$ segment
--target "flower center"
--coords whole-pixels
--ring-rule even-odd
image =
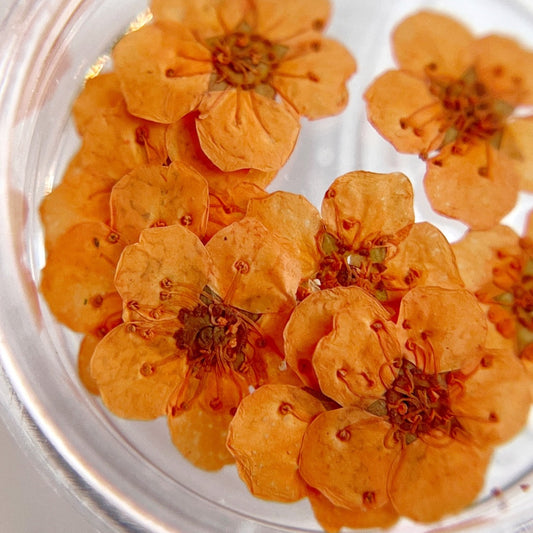
[[[216,75],[211,83],[211,89],[222,89],[230,86],[250,90],[257,90],[263,92],[267,92],[270,96],[274,96],[275,92],[270,83],[271,74],[277,67],[281,59],[285,55],[287,48],[281,45],[273,43],[259,35],[254,34],[247,25],[241,24],[235,32],[207,40],[207,45],[212,53],[212,60]]]
[[[514,109],[511,105],[491,95],[484,84],[478,80],[474,67],[470,68],[457,80],[444,80],[431,74],[431,69],[428,70],[430,92],[441,100],[444,111],[443,121],[446,131],[443,144],[459,141],[463,143],[468,143],[470,139],[475,138],[485,140],[490,139],[498,147],[505,122]]]
[[[388,418],[392,428],[394,441],[409,444],[421,436],[425,435],[454,437],[455,432],[462,427],[452,410],[449,392],[449,386],[453,379],[460,379],[451,372],[437,373],[427,373],[405,358],[394,360],[395,378],[384,394],[383,398],[372,403],[367,409],[371,413]]]

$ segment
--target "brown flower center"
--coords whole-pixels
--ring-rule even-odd
[[[215,74],[210,89],[222,89],[229,86],[250,90],[257,90],[274,96],[275,92],[270,83],[271,74],[277,67],[281,59],[285,55],[287,48],[281,45],[273,43],[259,35],[253,33],[247,25],[241,24],[235,32],[207,40],[207,45],[212,53],[212,58]]]
[[[502,130],[507,119],[514,109],[511,105],[493,96],[487,88],[478,78],[474,68],[470,68],[457,80],[442,79],[441,77],[432,75],[431,69],[428,69],[429,87],[431,93],[440,99],[444,110],[442,120],[445,133],[443,144],[459,142],[468,144],[472,138],[484,140],[490,139],[495,145],[499,145]]]
[[[454,437],[456,431],[462,427],[453,412],[450,399],[449,388],[451,382],[460,378],[451,372],[437,373],[427,373],[405,358],[394,360],[395,378],[384,394],[383,398],[374,402],[367,408],[370,413],[387,418],[391,424],[394,441],[407,445],[419,437],[425,435]]]

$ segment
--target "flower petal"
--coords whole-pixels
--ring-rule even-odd
[[[317,390],[319,389],[318,382],[312,363],[313,354],[317,344],[322,337],[330,333],[333,329],[333,317],[337,312],[350,304],[356,294],[362,290],[356,287],[345,287],[319,291],[313,293],[303,300],[294,310],[284,330],[284,344],[287,363],[299,376],[305,384]]]
[[[398,515],[390,503],[388,503],[376,509],[348,509],[334,505],[324,496],[318,491],[311,488],[308,491],[308,496],[317,520],[325,531],[329,533],[337,533],[343,526],[352,529],[388,528],[395,524],[398,519]]]
[[[177,313],[182,307],[193,307],[197,302],[199,295],[207,283],[210,270],[212,266],[209,255],[196,235],[180,225],[147,229],[142,232],[138,243],[126,247],[117,266],[115,285],[124,302],[123,320],[134,320],[162,307],[167,312]],[[166,297],[162,299],[162,291],[166,291]],[[136,311],[137,303],[140,309]]]
[[[472,369],[478,364],[482,356],[481,351],[486,339],[487,325],[485,314],[473,294],[464,289],[448,289],[437,287],[417,287],[412,290],[402,299],[398,321],[398,337],[402,345],[408,341],[413,341],[422,346],[429,355],[434,357],[434,361],[417,361],[419,368],[429,367],[429,371],[434,371],[432,363],[436,366],[437,372],[460,369]]]
[[[355,510],[374,509],[382,507],[388,503],[387,482],[389,471],[398,452],[384,446],[384,440],[390,427],[388,423],[355,407],[351,407],[327,411],[317,416],[309,426],[304,436],[300,453],[300,474],[308,484],[317,489],[335,505]]]
[[[314,351],[312,362],[322,392],[343,406],[355,405],[364,408],[384,393],[386,384],[382,382],[381,374],[382,366],[400,355],[400,347],[395,335],[394,324],[388,320],[389,314],[378,302],[364,291],[352,291],[353,297],[349,305],[334,315],[332,332],[321,338]],[[374,328],[379,327],[379,332]]]
[[[155,20],[165,20],[183,24],[196,35],[204,39],[221,35],[235,28],[242,19],[246,10],[247,4],[246,0],[196,0],[192,2],[188,0],[152,0],[150,8]]]
[[[109,410],[118,416],[141,420],[150,420],[165,414],[168,399],[171,393],[183,378],[184,366],[184,359],[177,356],[175,342],[171,336],[158,335],[148,339],[138,334],[127,324],[120,324],[103,338],[97,346],[91,360],[91,373],[98,386],[103,402]]]
[[[226,465],[234,462],[233,458],[226,446],[228,427],[232,417],[229,413],[211,409],[200,397],[187,409],[181,410],[176,414],[168,413],[167,421],[172,442],[185,458],[197,467],[209,471],[216,471]]]
[[[254,169],[243,169],[230,172],[223,172],[211,162],[204,153],[201,148],[196,130],[196,114],[190,113],[178,121],[168,126],[166,137],[168,155],[172,161],[180,161],[194,169],[206,179],[209,185],[210,191],[220,195],[242,183],[255,184],[260,188],[266,187],[276,175],[274,171],[267,172]]]
[[[433,74],[458,76],[462,75],[466,66],[464,62],[465,48],[472,43],[473,37],[469,30],[457,20],[440,13],[428,11],[421,11],[404,19],[394,30],[392,38],[395,58],[400,68],[408,70],[422,76],[429,65],[436,65]]]
[[[390,493],[392,502],[399,514],[420,522],[433,522],[448,514],[460,511],[474,500],[483,487],[486,469],[491,458],[492,449],[488,447],[481,448],[452,439],[446,447],[435,447],[425,444],[421,439],[417,439],[403,449],[399,463],[391,478]]]
[[[96,347],[103,337],[92,334],[86,334],[83,338],[80,344],[78,355],[78,373],[80,380],[88,391],[92,394],[97,395],[99,394],[98,384],[91,374],[90,367],[93,354]]]
[[[480,80],[489,88],[491,93],[505,101],[515,105],[533,105],[533,52],[525,49],[516,41],[508,37],[501,35],[492,34],[473,41],[469,47],[468,53],[472,55],[477,74]]]
[[[387,286],[394,286],[397,279],[399,289],[415,286],[435,286],[452,288],[464,286],[459,272],[452,248],[450,244],[438,228],[427,222],[420,222],[412,225],[407,237],[400,242],[397,248],[397,252],[387,263],[386,277],[393,279]]]
[[[110,220],[109,200],[112,187],[115,183],[115,179],[93,168],[87,168],[81,165],[79,156],[75,156],[69,165],[59,185],[43,198],[39,208],[39,212],[45,233],[45,246],[47,251],[51,250],[57,240],[72,227],[82,222],[98,221],[108,225]]]
[[[302,437],[312,419],[325,410],[321,402],[301,388],[288,385],[264,385],[242,400],[229,427],[227,446],[235,459],[240,476],[254,495],[265,499],[286,502],[296,501],[306,496],[307,486],[298,473],[298,459]]]
[[[510,351],[494,351],[484,355],[483,362],[473,374],[467,379],[465,391],[454,401],[453,408],[463,427],[472,437],[474,442],[480,446],[500,444],[509,440],[524,428],[527,422],[531,400],[530,391],[530,382],[519,359]]]
[[[446,216],[460,220],[474,229],[488,229],[496,224],[514,207],[517,200],[520,181],[520,177],[511,160],[500,150],[495,149],[487,143],[470,144],[464,153],[456,154],[449,148],[444,148],[439,155],[428,162],[424,183],[426,193],[434,210]]]
[[[533,193],[533,116],[529,116],[524,118],[517,118],[510,121],[506,124],[500,146],[500,150],[508,155],[511,159],[514,166],[516,167],[521,179],[520,184],[520,188]]]
[[[72,330],[85,333],[97,333],[101,328],[105,329],[107,321],[112,317],[120,316],[121,301],[113,282],[115,267],[126,243],[108,226],[100,222],[83,222],[72,227],[58,239],[49,254],[45,265],[41,273],[41,291],[55,317]]]
[[[187,30],[179,24],[162,21],[158,23],[147,25],[122,37],[113,49],[113,58],[115,70],[121,81],[121,86],[130,114],[160,123],[172,123],[197,107],[203,95],[207,90],[213,67],[209,50],[195,40]]]
[[[329,188],[322,203],[322,216],[329,232],[339,236],[343,243],[355,248],[367,239],[378,236],[393,236],[398,232],[414,222],[413,201],[413,192],[411,184],[407,177],[401,173],[380,174],[362,171],[354,171],[346,174],[336,179]]]
[[[348,100],[347,81],[356,70],[356,63],[349,51],[340,43],[331,39],[322,38],[320,34],[312,32],[299,39],[297,43],[291,42],[290,57],[282,59],[278,68],[273,72],[272,85],[281,95],[288,102],[296,109],[298,113],[311,119],[316,119],[340,113],[346,107]],[[284,1],[284,5],[293,4]]]
[[[426,154],[440,145],[445,134],[441,131],[440,122],[443,109],[440,100],[430,93],[424,80],[420,79],[405,71],[390,70],[375,79],[365,92],[364,97],[366,101],[368,120],[381,135],[391,143],[399,152],[408,153]]]
[[[233,171],[248,168],[252,168],[267,171],[276,171],[284,165],[294,148],[300,129],[299,117],[291,108],[282,102],[278,102],[254,92],[233,89],[211,92],[203,99],[199,108],[201,113],[196,122],[199,140],[203,151],[212,162],[223,171]]]
[[[301,278],[310,277],[316,273],[321,256],[316,243],[316,238],[319,232],[324,226],[319,212],[304,196],[282,191],[278,191],[262,198],[251,199],[248,204],[246,216],[256,218],[271,232],[283,238],[283,245],[287,247],[293,257],[297,258],[301,266]]]
[[[250,218],[246,218],[234,223],[215,234],[205,246],[212,259],[215,267],[210,282],[211,287],[221,296],[225,303],[253,313],[268,313],[281,311],[294,306],[297,287],[300,280],[298,262],[284,250],[277,238],[273,235],[257,220]]]
[[[202,238],[206,232],[209,202],[208,185],[205,179],[193,169],[174,161],[170,166],[152,165],[144,165],[137,167],[118,181],[114,186],[110,197],[111,217],[111,225],[130,242],[137,242],[142,230],[156,225],[161,226],[180,224]]]
[[[322,30],[327,25],[331,12],[331,4],[329,0],[293,0],[289,2],[282,0],[258,0],[255,5],[253,28],[255,32],[273,41],[280,42],[311,30]]]

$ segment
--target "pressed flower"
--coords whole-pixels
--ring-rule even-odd
[[[40,289],[51,311],[58,320],[74,331],[102,336],[120,321],[122,304],[113,282],[116,266],[126,243],[113,229],[101,222],[83,222],[72,227],[57,240],[48,255],[46,263],[41,273]]]
[[[391,505],[398,514],[422,522],[436,521],[446,514],[457,512],[472,502],[482,488],[486,469],[495,446],[515,436],[526,424],[529,409],[530,395],[527,380],[519,362],[509,351],[487,349],[485,343],[487,326],[484,313],[473,295],[465,289],[448,289],[436,287],[417,287],[403,297],[397,322],[386,319],[376,306],[380,305],[360,288],[341,289],[358,295],[355,305],[344,306],[331,317],[332,329],[317,342],[312,361],[323,391],[342,406],[318,415],[310,424],[303,437],[299,463],[301,476],[336,506],[357,510],[378,509]],[[290,320],[306,320],[297,306]],[[319,309],[319,301],[328,291],[316,295]]]
[[[152,2],[154,22],[123,37],[114,48],[113,58],[130,113],[146,119],[169,124],[177,121],[191,111],[198,111],[195,121],[200,144],[207,157],[221,170],[228,171],[250,168],[274,172],[283,165],[293,150],[300,128],[300,116],[316,119],[341,112],[347,102],[346,82],[355,71],[355,61],[343,45],[322,35],[323,30],[329,18],[330,6],[327,0],[284,2],[280,0],[261,0],[252,3],[240,0],[203,0],[193,5],[186,0],[175,0],[167,2]]]
[[[318,414],[325,411],[322,402],[305,390],[293,385],[265,384],[241,402],[229,427],[227,445],[234,458],[240,476],[254,495],[264,499],[285,502],[296,501],[306,496],[308,488],[298,473],[298,457],[303,434],[311,420]]]
[[[369,121],[399,152],[416,153],[428,162],[424,182],[428,198],[436,211],[462,221],[474,229],[489,229],[514,207],[520,189],[531,189],[532,116],[523,116],[522,107],[533,103],[533,54],[511,39],[496,35],[475,38],[465,26],[446,15],[423,11],[404,19],[393,32],[392,43],[398,69],[385,72],[370,85],[365,94]]]
[[[522,238],[511,227],[499,225],[487,231],[470,231],[459,241],[453,245],[459,267],[467,288],[473,292],[486,310],[488,319],[491,326],[488,345],[496,347],[510,347],[522,361],[530,376],[533,380],[533,234],[530,228]]]
[[[392,312],[397,312],[401,297],[413,287],[421,285],[434,285],[446,287],[462,286],[451,247],[442,233],[430,223],[414,223],[412,187],[408,179],[401,173],[380,174],[359,171],[346,174],[336,179],[328,189],[322,204],[322,216],[304,197],[286,192],[275,192],[263,198],[249,200],[247,217],[257,218],[275,234],[280,236],[284,245],[301,264],[302,275],[298,296],[302,303],[316,291],[345,286],[359,286],[378,299]],[[287,352],[287,358],[303,380],[310,386],[316,385],[309,361],[313,351],[305,349],[303,353]],[[294,335],[300,336],[297,332],[290,332],[289,339]],[[297,340],[294,346],[301,346]]]
[[[299,382],[295,375],[287,368],[272,332],[283,328],[288,312],[294,305],[294,295],[298,280],[297,265],[260,223],[252,220],[242,220],[221,230],[204,246],[196,235],[181,225],[152,228],[142,231],[139,243],[126,247],[117,268],[115,283],[124,303],[124,324],[116,328],[99,343],[92,358],[91,369],[105,404],[115,414],[129,418],[149,419],[166,414],[172,439],[177,448],[195,465],[209,470],[218,469],[233,459],[225,447],[227,427],[240,401],[254,388],[268,382]]]
[[[139,166],[123,177],[114,185],[110,197],[111,225],[130,243],[136,242],[141,231],[149,227],[182,224],[201,238],[205,235],[207,227],[209,200],[208,185],[204,178],[194,170],[176,161],[167,166],[156,164]]]

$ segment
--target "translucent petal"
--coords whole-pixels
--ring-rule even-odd
[[[174,122],[196,108],[207,89],[213,67],[209,50],[194,39],[188,30],[179,24],[165,21],[143,27],[122,37],[113,49],[113,58],[115,70],[121,81],[121,86],[130,113],[141,118],[166,124]]]
[[[469,144],[464,153],[454,154],[447,148],[429,162],[424,180],[425,191],[434,210],[446,216],[460,220],[473,229],[488,229],[498,223],[516,204],[520,182],[520,176],[507,156],[500,150],[495,149],[487,143]]]
[[[260,222],[252,218],[245,218],[219,231],[206,245],[206,249],[213,259],[215,267],[210,284],[226,303],[253,313],[272,313],[294,306],[297,287],[300,280],[298,262],[283,249],[276,237],[269,232]]]
[[[287,502],[297,501],[306,495],[306,485],[299,475],[298,468],[298,459],[302,437],[311,420],[319,413],[325,410],[321,402],[300,388],[288,385],[264,385],[242,400],[230,425],[227,444],[236,461],[239,474],[254,495],[264,499]]]
[[[346,83],[356,70],[356,63],[349,51],[340,43],[331,39],[326,39],[316,32],[311,32],[301,37],[295,42],[291,42],[291,47],[286,57],[282,59],[278,68],[273,72],[272,85],[300,114],[311,119],[316,119],[340,113],[346,106],[348,102],[348,94]],[[285,1],[284,5],[293,5]]]
[[[138,243],[128,246],[124,251],[118,265],[115,280],[116,287],[124,301],[124,320],[137,319],[145,314],[154,319],[152,311],[173,316],[183,307],[192,307],[198,303],[198,297],[206,284],[212,265],[208,254],[198,237],[192,232],[180,225],[146,229],[142,232]],[[138,304],[139,310],[132,306],[131,302]]]
[[[300,129],[299,117],[290,106],[263,96],[253,91],[245,91],[234,89],[223,91],[214,91],[204,98],[199,109],[201,113],[197,121],[197,130],[202,150],[213,163],[222,170],[229,171],[251,168],[267,171],[277,171],[287,160],[294,148]]]
[[[288,249],[293,257],[297,258],[301,266],[302,271],[301,276],[303,278],[312,276],[316,273],[321,256],[317,246],[316,238],[324,226],[319,212],[306,198],[300,195],[282,191],[277,191],[263,198],[253,199],[248,203],[247,216],[255,218],[262,222],[265,227],[277,235],[283,238],[283,243]]]
[[[169,396],[184,377],[184,358],[178,356],[174,340],[171,336],[157,335],[151,338],[146,338],[133,331],[130,325],[123,324],[116,327],[101,340],[94,351],[91,362],[91,373],[98,386],[103,402],[109,410],[118,416],[132,419],[147,420],[165,415]]]
[[[441,101],[429,92],[426,82],[408,72],[392,70],[384,73],[375,79],[367,89],[364,95],[367,107],[368,120],[381,135],[391,143],[399,152],[425,154],[440,145],[444,137],[444,133],[441,129],[442,107]]]
[[[385,236],[393,236],[398,232],[414,222],[413,199],[413,190],[410,182],[406,176],[398,172],[387,174],[381,174],[362,171],[354,171],[346,174],[336,179],[331,185],[325,195],[322,205],[322,216],[329,231],[334,234],[339,236],[342,242],[355,248],[367,239],[380,235]]]
[[[111,225],[130,242],[137,242],[141,231],[152,226],[164,226],[180,224],[202,238],[206,232],[209,200],[207,181],[194,170],[175,161],[168,167],[154,164],[139,166],[119,180],[114,186],[110,197],[111,217]]]
[[[96,347],[102,338],[101,336],[92,334],[86,334],[83,338],[80,344],[78,355],[78,373],[80,380],[85,387],[91,394],[98,395],[99,391],[98,386],[91,373],[90,368],[93,353]]]
[[[402,20],[393,33],[392,38],[395,57],[400,68],[422,75],[427,65],[436,65],[433,74],[445,76],[449,75],[460,76],[466,68],[465,61],[465,49],[473,42],[473,37],[468,29],[458,21],[444,14],[428,11],[421,11]]]
[[[97,333],[112,316],[120,316],[121,300],[116,291],[113,281],[116,264],[125,245],[121,238],[107,225],[97,222],[86,222],[75,225],[58,239],[49,254],[42,272],[40,289],[52,312],[58,320],[75,331],[86,333]]]
[[[459,512],[473,501],[482,489],[488,464],[491,458],[492,449],[488,447],[481,448],[452,439],[447,446],[433,447],[426,444],[420,439],[416,439],[403,450],[400,460],[391,477],[390,492],[392,502],[399,514],[420,522],[433,522],[448,514]]]
[[[518,118],[508,122],[505,127],[500,147],[500,150],[510,156],[512,162],[516,167],[521,179],[520,184],[520,188],[533,193],[533,116],[529,116],[524,118]]]
[[[387,480],[394,460],[398,451],[384,446],[384,440],[390,427],[388,423],[357,408],[352,407],[328,411],[317,416],[305,432],[300,453],[300,474],[307,483],[325,495],[334,505],[354,510],[379,508],[387,504],[389,500],[387,493]]]

